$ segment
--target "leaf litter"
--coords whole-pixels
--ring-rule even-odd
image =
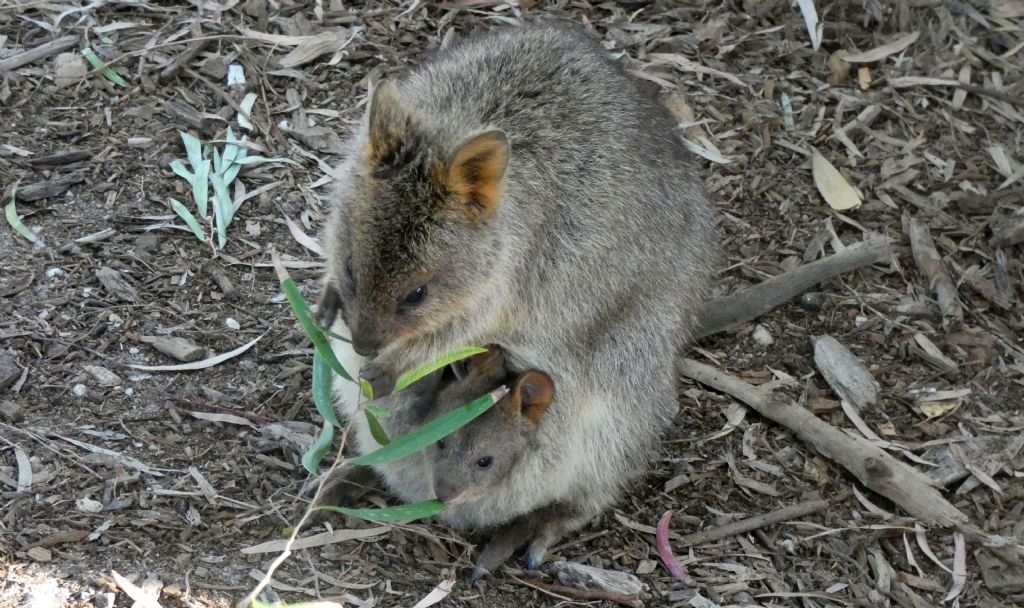
[[[279,136],[279,112],[308,111],[305,124],[345,135],[362,115],[368,82],[418,60],[423,49],[521,16],[586,21],[618,59],[652,86],[685,101],[693,116],[679,119],[682,134],[705,153],[706,186],[719,205],[726,261],[718,289],[730,293],[857,243],[865,230],[888,235],[901,245],[895,266],[862,267],[756,320],[776,341],[762,347],[750,324],[700,342],[701,350],[726,368],[764,384],[776,369],[800,380],[777,390],[841,429],[866,428],[919,471],[932,471],[921,456],[935,445],[958,447],[977,437],[1021,432],[1021,256],[1013,222],[1019,215],[1021,101],[1013,76],[1022,49],[1020,3],[996,2],[980,12],[964,3],[746,3],[742,12],[729,5],[603,3],[594,7],[396,2],[370,6],[318,3],[320,14],[255,2],[181,7],[90,3],[73,10],[35,2],[0,14],[1,66],[54,40],[44,56],[3,71],[0,100],[12,118],[0,150],[3,183],[67,183],[58,195],[19,203],[17,210],[60,252],[37,252],[11,229],[0,234],[6,255],[0,288],[8,314],[0,328],[0,352],[15,355],[13,378],[22,388],[0,398],[0,435],[22,447],[0,458],[0,479],[27,485],[23,461],[31,459],[31,492],[51,504],[72,504],[101,483],[100,514],[18,506],[17,552],[61,530],[96,535],[48,551],[50,564],[80,563],[94,574],[116,569],[144,581],[149,574],[122,541],[138,546],[165,575],[161,606],[184,606],[187,588],[206,605],[227,606],[251,586],[243,547],[277,540],[306,478],[295,444],[228,417],[236,410],[317,431],[308,350],[278,289],[268,249],[279,251],[298,291],[314,302],[322,261],[279,218],[301,218],[312,240],[322,226],[331,172],[341,159],[309,138]],[[647,605],[700,605],[705,601],[663,569],[639,569],[658,555],[654,524],[670,509],[682,535],[800,503],[808,492],[834,498],[855,482],[783,429],[750,412],[723,435],[732,399],[688,383],[654,469],[611,513],[564,540],[553,554],[601,569],[634,572],[648,585]],[[879,554],[893,571],[886,598],[901,605],[937,605],[955,589],[955,601],[1002,605],[1016,592],[989,586],[993,567],[942,529],[921,527],[912,544],[885,516],[906,517],[899,507],[867,491],[816,514],[692,547],[691,577],[727,604],[864,601],[879,591],[873,568]],[[472,557],[462,539],[441,525],[392,526],[359,540],[338,533],[280,568],[274,581],[309,594],[394,605],[411,606]],[[224,249],[214,258],[171,201],[195,210],[193,191],[168,165],[181,151],[179,130],[217,146],[221,166],[245,178],[245,193],[222,188],[234,220]],[[976,523],[1008,537],[1018,533],[1021,456],[983,442],[944,495],[963,483]],[[149,347],[131,337],[165,331],[221,354],[266,333],[261,343],[197,374],[187,370],[134,376],[121,372]],[[815,370],[812,339],[833,335],[881,386],[877,402],[847,418],[835,389]],[[550,573],[495,579],[479,594],[455,587],[444,600],[459,605],[546,605]],[[83,81],[56,87],[54,57],[88,41],[96,55],[127,84],[120,87],[96,70]],[[242,68],[248,89],[234,89],[225,78],[195,79],[209,58]],[[247,512],[212,503],[195,487],[191,466],[226,498],[260,506]],[[910,250],[905,215],[928,234],[922,269]],[[836,173],[826,195],[807,159],[815,150]],[[59,582],[87,595],[108,592],[86,574]],[[95,364],[121,375],[122,384],[108,387],[81,370]],[[227,125],[253,143],[225,155]],[[305,43],[300,65],[285,69],[279,62]],[[26,419],[15,428],[4,414],[12,401]],[[133,439],[98,439],[95,430],[129,432]],[[299,163],[245,165],[250,155]],[[167,101],[186,103],[194,112],[164,113]],[[317,569],[329,572],[352,591],[313,576]],[[846,49],[836,71],[827,62],[833,49]],[[76,240],[114,228],[114,235],[87,243]],[[379,493],[364,506],[394,505]],[[832,532],[808,539],[813,523]],[[208,240],[217,230],[194,217]],[[186,536],[189,552],[166,540]],[[27,289],[16,284],[24,276],[38,277]],[[159,75],[184,60],[169,81]],[[176,232],[152,222],[179,222]],[[750,490],[775,487],[778,497]]]

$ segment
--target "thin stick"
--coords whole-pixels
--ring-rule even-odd
[[[681,546],[699,545],[715,541],[786,521],[803,517],[826,509],[833,504],[841,502],[850,496],[852,491],[846,490],[830,500],[815,500],[788,506],[771,512],[751,517],[707,530],[687,535],[672,543]]]
[[[78,43],[78,37],[73,35],[63,37],[37,46],[13,56],[0,61],[0,73],[4,73],[45,58],[73,47]]]
[[[923,275],[929,280],[930,288],[934,290],[939,307],[943,317],[944,324],[949,321],[963,321],[963,312],[957,294],[956,288],[947,272],[943,266],[941,258],[937,251],[928,226],[920,222],[915,218],[909,218],[907,229],[915,262]]]
[[[729,327],[759,317],[817,284],[848,272],[876,263],[890,261],[892,254],[888,241],[883,238],[873,238],[849,247],[843,251],[777,276],[758,284],[713,301],[706,306],[700,317],[700,324],[695,333],[695,338],[703,338],[723,331]]]
[[[988,546],[999,547],[1024,553],[1024,546],[1017,540],[990,534],[973,525],[967,516],[946,500],[927,478],[911,467],[897,460],[873,443],[846,433],[821,420],[805,409],[796,405],[772,400],[757,388],[710,366],[691,359],[683,359],[680,363],[681,374],[742,401],[763,416],[795,432],[803,442],[850,471],[867,487],[887,498],[913,516],[929,524],[957,528],[972,539]]]

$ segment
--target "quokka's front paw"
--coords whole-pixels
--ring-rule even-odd
[[[359,373],[360,378],[370,384],[375,400],[389,395],[392,391],[396,380],[396,375],[390,366],[377,362],[369,361],[364,364]]]
[[[379,483],[375,472],[369,467],[358,465],[346,465],[324,482],[324,487],[314,507],[317,507],[309,519],[312,523],[323,522],[336,514],[318,507],[354,507],[369,492],[379,487]],[[315,491],[314,487],[306,494],[310,499]]]

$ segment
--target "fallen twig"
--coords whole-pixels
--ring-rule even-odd
[[[795,432],[804,442],[850,471],[867,487],[884,496],[913,516],[929,524],[956,528],[972,539],[988,546],[1009,549],[1024,555],[1024,546],[1019,541],[987,533],[971,523],[968,517],[945,499],[923,474],[894,458],[873,443],[846,433],[821,420],[805,409],[789,403],[774,401],[757,388],[703,363],[690,359],[683,359],[680,370],[683,375],[738,399],[765,417]]]
[[[962,321],[963,317],[963,312],[957,296],[956,288],[942,264],[941,258],[937,251],[928,226],[920,222],[915,218],[908,218],[907,229],[915,262],[922,273],[929,281],[931,289],[933,289],[942,315],[944,324],[951,320]]]
[[[629,596],[602,590],[586,590],[554,583],[550,583],[537,579],[527,579],[509,578],[507,579],[496,579],[494,583],[519,583],[532,587],[549,594],[563,598],[575,598],[587,601],[595,601],[600,600],[613,602],[633,607],[643,606],[642,602],[637,595]]]
[[[824,510],[830,506],[841,502],[850,496],[851,491],[846,490],[829,500],[821,499],[790,505],[777,510],[684,536],[674,543],[682,546],[699,545],[719,540],[782,522],[803,517]]]
[[[817,284],[845,273],[873,264],[890,260],[892,254],[888,241],[880,236],[851,246],[843,251],[777,276],[763,282],[710,302],[700,316],[700,324],[695,333],[695,338],[702,338],[721,332],[731,326],[751,320],[764,314],[779,305],[786,302]]]
[[[0,61],[0,73],[4,73],[64,51],[73,47],[78,43],[78,36],[70,35],[42,44]]]

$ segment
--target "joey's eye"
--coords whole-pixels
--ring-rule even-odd
[[[484,456],[477,461],[477,466],[482,469],[486,469],[490,467],[494,459],[490,456]]]
[[[427,296],[427,286],[420,286],[413,290],[408,294],[407,294],[403,300],[403,305],[411,307],[423,303]]]
[[[351,255],[346,259],[346,270],[349,280],[354,282],[353,264]]]
[[[437,448],[440,450],[444,450],[446,445],[445,441],[443,439],[436,441]]]

